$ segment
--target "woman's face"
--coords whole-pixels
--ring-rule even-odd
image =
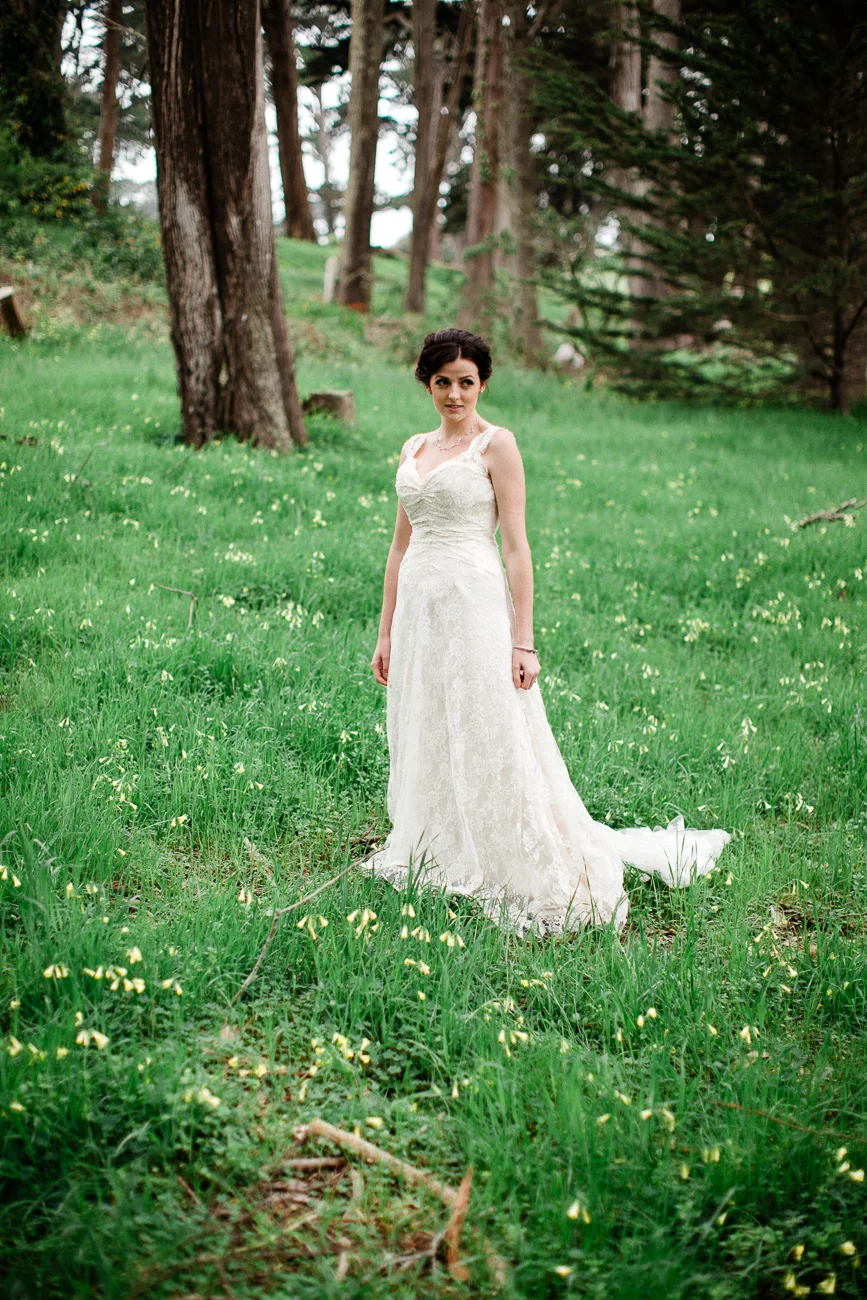
[[[480,381],[478,368],[475,362],[461,357],[445,364],[431,376],[428,387],[445,428],[454,423],[461,423],[472,418],[480,393],[485,390]]]

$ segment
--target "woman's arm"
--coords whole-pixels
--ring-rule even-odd
[[[516,645],[533,648],[533,564],[525,526],[525,480],[522,459],[514,436],[508,429],[499,429],[491,439],[485,457],[497,500],[503,555],[516,617]],[[512,650],[512,674],[515,688],[531,689],[541,669],[537,656],[526,651]]]
[[[371,664],[374,675],[378,683],[387,687],[391,645],[391,628],[397,597],[398,571],[411,537],[412,527],[402,504],[398,503],[394,534],[387,558],[384,579],[382,609],[377,643]],[[400,450],[399,467],[406,459],[408,443]]]

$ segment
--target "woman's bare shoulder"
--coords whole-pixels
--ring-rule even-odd
[[[486,440],[485,453],[488,459],[505,462],[516,457],[521,458],[516,437],[513,431],[506,426],[495,426],[490,432],[490,437]]]

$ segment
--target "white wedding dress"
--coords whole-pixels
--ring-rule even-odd
[[[686,830],[679,816],[665,828],[616,829],[593,820],[575,789],[548,722],[539,686],[516,690],[510,670],[516,617],[496,538],[499,512],[483,454],[495,430],[489,427],[458,455],[421,476],[415,460],[426,435],[415,435],[396,477],[396,490],[412,525],[411,539],[400,566],[387,686],[387,735],[390,758],[387,803],[392,828],[382,848],[367,861],[364,869],[403,889],[409,878],[477,898],[489,916],[512,923],[519,932],[558,933],[592,923],[624,925],[628,903],[622,880],[625,863],[677,886],[711,869],[730,836],[723,830]]]

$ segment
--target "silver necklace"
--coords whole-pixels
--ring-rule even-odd
[[[441,450],[446,450],[450,449],[466,439],[470,433],[474,432],[478,422],[478,415],[476,414],[471,425],[469,430],[463,435],[452,442],[447,444],[435,437],[434,442],[436,447]],[[442,434],[443,430],[441,427],[437,434]]]

